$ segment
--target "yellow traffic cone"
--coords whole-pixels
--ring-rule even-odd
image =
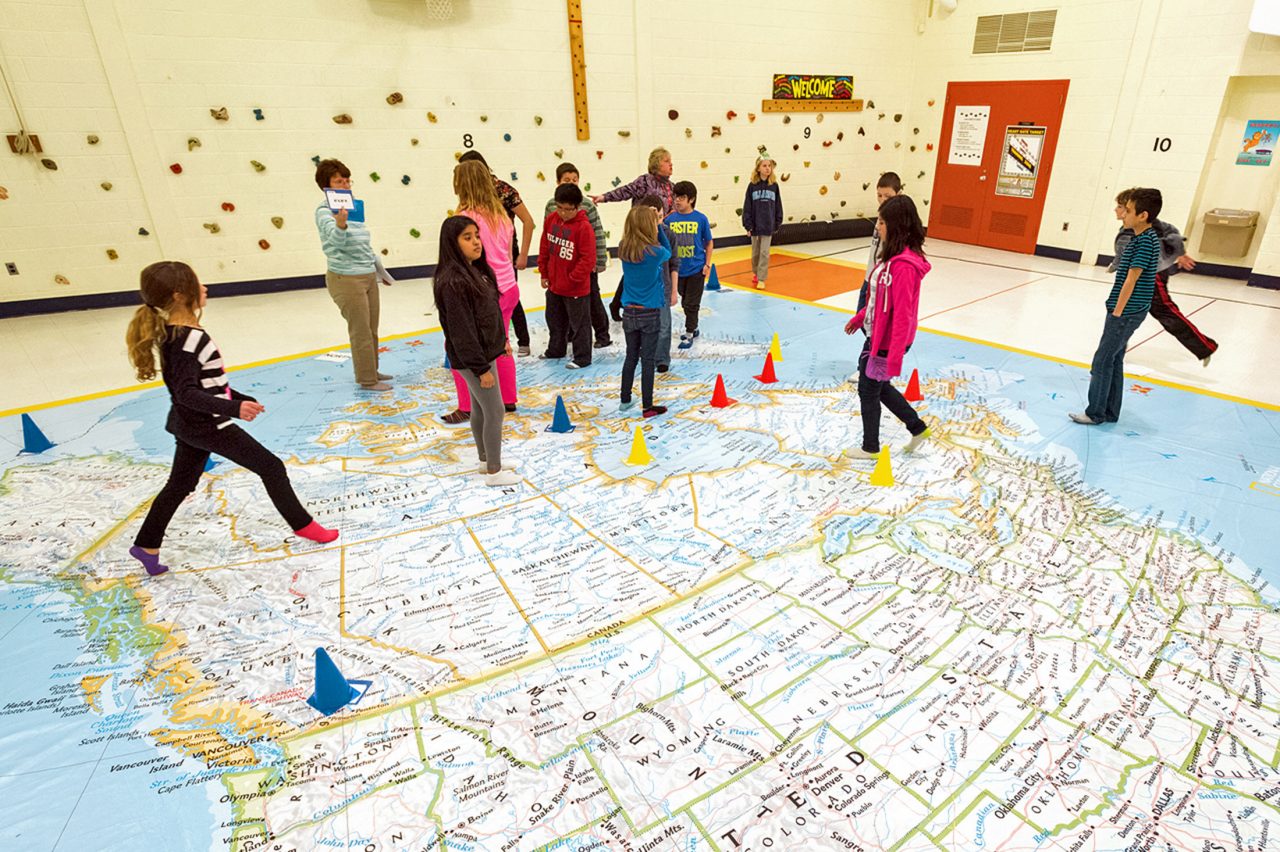
[[[895,482],[892,470],[889,448],[887,443],[881,450],[870,478],[870,484],[874,486],[893,486]]]
[[[635,432],[630,454],[624,462],[628,465],[644,467],[652,463],[653,459],[648,450],[642,427],[637,426]]]
[[[769,354],[771,354],[775,363],[783,361],[783,358],[780,347],[780,341],[777,333],[774,333],[769,350]]]

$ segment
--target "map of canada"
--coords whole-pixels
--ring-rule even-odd
[[[297,492],[339,541],[318,546],[289,535],[255,476],[220,459],[176,515],[163,549],[171,574],[150,580],[125,553],[151,499],[166,478],[173,440],[162,428],[169,398],[156,388],[36,412],[55,447],[38,455],[9,452],[0,464],[0,755],[1,846],[8,849],[373,850],[1263,850],[1280,845],[1280,600],[1275,530],[1280,529],[1280,412],[1133,380],[1121,424],[1088,430],[1065,421],[1089,381],[1086,369],[923,332],[906,360],[919,371],[934,440],[904,456],[905,430],[885,412],[895,485],[871,485],[872,464],[841,455],[860,440],[857,391],[846,382],[862,339],[845,337],[838,312],[730,292],[707,295],[703,335],[657,384],[669,414],[648,422],[617,410],[618,346],[573,374],[554,362],[520,359],[520,411],[506,422],[504,454],[519,462],[522,484],[495,490],[479,482],[471,433],[439,422],[454,400],[438,332],[387,341],[382,364],[399,378],[394,394],[358,397],[341,354],[296,359],[231,373],[232,384],[266,403],[268,413],[246,428],[287,461]],[[326,719],[309,706],[316,648],[325,648],[346,677],[372,682],[359,701]],[[777,385],[754,381],[775,331],[784,345]],[[564,397],[575,431],[547,432],[557,394]],[[654,462],[625,464],[639,424]],[[707,404],[718,373],[737,403],[725,409]],[[216,302],[205,326],[218,337]]]

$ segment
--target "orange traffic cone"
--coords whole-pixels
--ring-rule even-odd
[[[920,402],[924,399],[920,389],[918,370],[914,368],[908,383],[903,397],[909,402]]]
[[[776,383],[778,380],[775,374],[773,354],[769,353],[766,356],[763,373],[754,377],[762,383]]]
[[[734,404],[738,401],[728,398],[722,374],[718,374],[714,391],[711,399],[710,406],[718,408],[724,408]]]

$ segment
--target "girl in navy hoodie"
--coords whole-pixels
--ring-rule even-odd
[[[867,339],[859,358],[858,392],[860,397],[863,438],[861,449],[848,450],[847,454],[855,458],[869,459],[878,457],[880,450],[879,430],[881,403],[904,423],[912,437],[903,450],[912,453],[930,434],[930,430],[890,380],[901,374],[903,357],[914,341],[918,322],[918,310],[921,282],[931,267],[923,253],[924,230],[914,202],[907,196],[899,195],[884,201],[875,226],[882,249],[869,277],[868,304],[845,325],[846,334],[852,335],[862,328]]]
[[[774,234],[780,229],[783,220],[782,205],[775,175],[776,164],[766,153],[762,153],[755,164],[745,196],[742,215],[743,227],[751,238],[753,281],[757,289],[764,290],[768,274],[770,245]]]

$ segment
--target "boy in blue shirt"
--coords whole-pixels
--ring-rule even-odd
[[[1099,345],[1092,362],[1087,407],[1083,413],[1070,413],[1070,419],[1085,426],[1118,421],[1122,401],[1124,377],[1123,361],[1128,342],[1148,313],[1154,292],[1160,256],[1160,241],[1152,225],[1162,209],[1162,198],[1158,189],[1136,188],[1131,193],[1122,218],[1123,226],[1135,234],[1116,263],[1116,277],[1106,304],[1108,311]]]
[[[705,215],[695,210],[697,191],[693,182],[681,181],[673,186],[674,200],[674,211],[665,219],[674,240],[673,252],[680,264],[677,286],[685,316],[686,329],[677,348],[690,349],[694,338],[699,335],[698,318],[705,280],[710,271],[713,246],[710,223]]]

